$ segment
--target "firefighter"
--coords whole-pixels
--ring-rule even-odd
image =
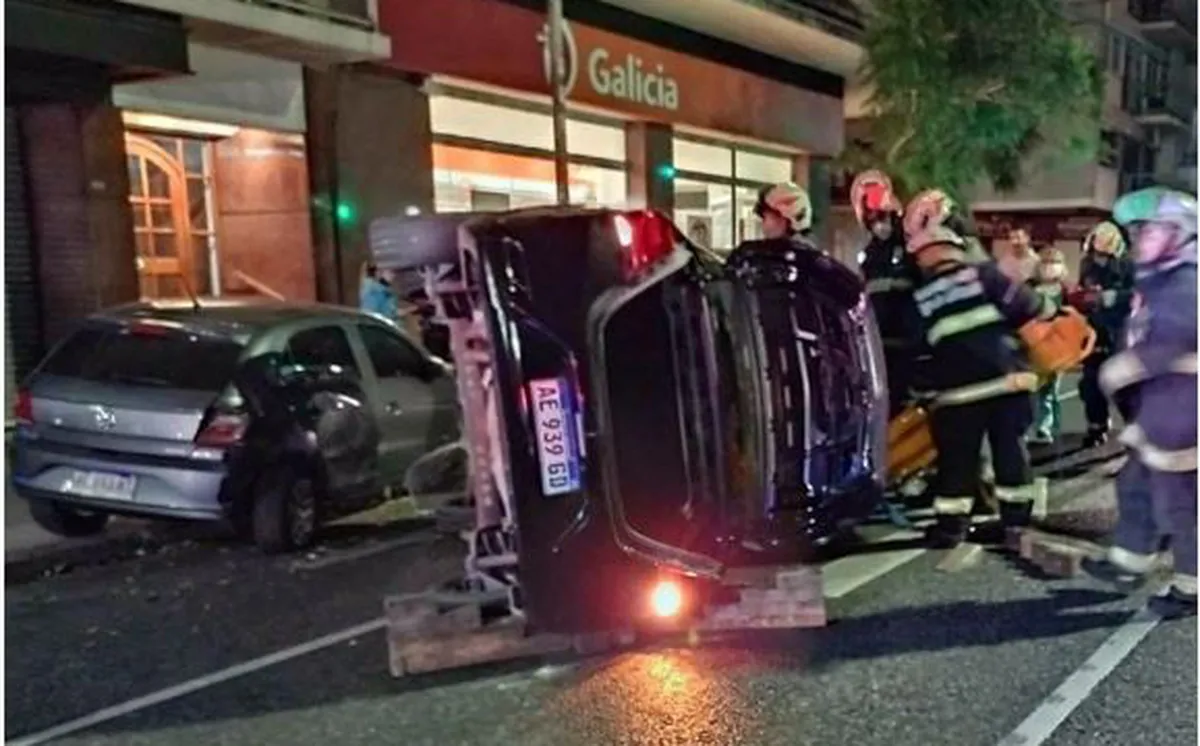
[[[1150,608],[1167,619],[1197,614],[1197,422],[1193,414],[1197,405],[1197,212],[1195,196],[1157,187],[1126,194],[1114,206],[1114,220],[1131,229],[1139,306],[1129,325],[1126,349],[1110,358],[1100,370],[1099,383],[1104,392],[1132,398],[1131,419],[1119,438],[1131,453],[1117,480],[1119,520],[1112,545],[1103,559],[1083,562],[1087,573],[1130,591],[1145,583],[1162,547],[1172,550],[1175,574],[1165,592],[1151,599]]]
[[[1032,416],[1032,394],[1038,383],[1015,337],[1015,330],[1030,320],[1054,316],[1054,308],[1026,285],[1009,280],[992,261],[973,265],[966,260],[967,224],[951,199],[939,190],[927,190],[909,204],[903,217],[908,247],[922,273],[914,295],[933,360],[928,377],[936,392],[930,414],[932,435],[939,454],[934,504],[936,521],[926,534],[931,547],[952,548],[967,539],[980,473],[982,445],[986,434],[992,456],[996,496],[1000,504],[1000,521],[994,528],[1028,525],[1033,515],[1034,482],[1024,438]],[[988,542],[1001,540],[1000,531],[985,531],[975,537]]]
[[[1033,288],[1057,309],[1061,309],[1067,302],[1068,289],[1065,282],[1066,274],[1065,258],[1060,250],[1052,247],[1044,247],[1039,254],[1039,261],[1035,269],[1031,283]],[[1046,444],[1056,441],[1059,437],[1061,425],[1060,376],[1055,374],[1037,393],[1037,402],[1034,428],[1031,443]]]
[[[1072,302],[1085,316],[1098,335],[1093,354],[1084,361],[1079,393],[1084,404],[1087,426],[1084,447],[1090,448],[1106,443],[1111,425],[1109,403],[1098,384],[1099,369],[1112,354],[1131,309],[1134,275],[1133,265],[1126,256],[1126,240],[1122,229],[1111,221],[1104,221],[1094,227],[1084,239],[1079,288],[1072,298]]]
[[[791,182],[783,182],[760,189],[753,213],[762,220],[763,236],[767,239],[789,238],[809,248],[816,248],[811,244],[812,207],[809,195],[804,189]]]
[[[895,416],[910,399],[916,354],[920,345],[920,319],[911,293],[920,275],[915,263],[905,250],[901,205],[887,176],[878,171],[867,171],[856,177],[851,188],[851,199],[859,225],[871,235],[859,264],[883,342],[889,395],[889,416]]]

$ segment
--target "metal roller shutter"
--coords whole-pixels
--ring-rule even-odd
[[[42,353],[41,312],[37,281],[38,272],[30,227],[26,187],[26,176],[22,159],[16,107],[5,106],[5,273],[6,400],[10,414],[17,382],[37,364]]]

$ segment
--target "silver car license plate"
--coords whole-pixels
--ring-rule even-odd
[[[136,487],[136,477],[102,472],[74,470],[63,486],[63,490],[69,493],[87,497],[116,500],[132,500]]]

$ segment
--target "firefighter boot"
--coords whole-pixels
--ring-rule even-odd
[[[1094,448],[1103,445],[1108,441],[1109,429],[1107,424],[1099,425],[1090,424],[1082,444],[1084,448]]]
[[[1108,584],[1125,593],[1131,593],[1144,587],[1157,559],[1157,554],[1143,554],[1132,552],[1121,547],[1112,546],[1103,558],[1083,558],[1080,568],[1090,576]]]
[[[1197,614],[1197,582],[1195,577],[1176,574],[1167,590],[1162,594],[1154,596],[1148,601],[1148,608],[1153,612],[1165,620],[1171,620],[1194,616]]]
[[[967,538],[971,520],[970,514],[938,514],[934,524],[927,528],[925,534],[925,539],[928,546],[933,549],[952,549],[963,543]]]

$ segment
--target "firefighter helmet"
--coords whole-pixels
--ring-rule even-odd
[[[1135,261],[1141,265],[1158,269],[1176,265],[1184,261],[1195,261],[1197,228],[1197,208],[1195,196],[1162,187],[1150,187],[1119,197],[1113,208],[1114,219],[1119,225],[1135,227]]]
[[[877,170],[869,170],[859,174],[853,181],[850,191],[850,199],[859,224],[865,226],[872,214],[899,215],[903,210],[902,206],[895,194],[892,183],[887,175]]]
[[[761,188],[753,211],[761,220],[768,211],[786,219],[793,231],[802,232],[809,230],[812,224],[812,207],[808,193],[793,182],[784,182]]]
[[[904,215],[904,229],[907,242],[907,251],[915,255],[927,248],[939,244],[947,244],[961,249],[966,246],[966,241],[961,232],[963,221],[956,204],[946,193],[938,189],[932,189],[921,192],[909,202]]]
[[[1126,250],[1126,244],[1123,232],[1117,224],[1107,220],[1101,222],[1092,228],[1084,239],[1083,248],[1085,253],[1094,252],[1111,256],[1122,256]]]

